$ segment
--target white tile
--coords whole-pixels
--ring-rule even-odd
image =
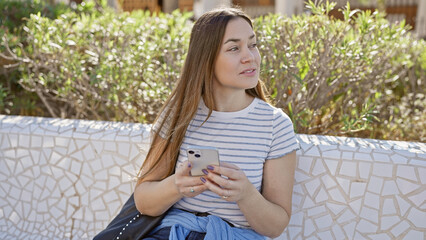
[[[19,146],[25,148],[29,148],[30,146],[30,135],[25,135],[21,134],[20,136],[19,134]]]
[[[325,207],[324,205],[320,205],[320,206],[315,207],[311,209],[308,209],[307,211],[307,215],[310,217],[320,215],[321,213],[325,213],[326,211]]]
[[[341,159],[348,160],[353,160],[354,158],[354,154],[353,152],[349,152],[343,151],[341,154]]]
[[[342,215],[337,218],[337,222],[340,224],[344,224],[348,222],[351,222],[356,219],[356,215],[352,213],[353,212],[348,209],[346,209],[343,213]]]
[[[352,222],[348,224],[343,227],[343,228],[345,232],[347,237],[345,238],[348,239],[354,239],[354,234],[356,223],[357,222]]]
[[[370,154],[368,153],[362,153],[356,152],[354,156],[354,160],[368,161],[368,162],[372,161],[372,158]]]
[[[38,148],[42,146],[43,138],[39,136],[37,136],[31,135],[31,148]]]
[[[99,171],[103,169],[102,163],[100,159],[95,159],[90,161],[89,162],[90,166],[93,172],[94,173]],[[92,175],[87,175],[90,176]]]
[[[325,157],[324,161],[331,174],[334,175],[336,174],[336,171],[339,161],[335,160],[327,159]]]
[[[331,227],[333,223],[333,221],[332,217],[328,214],[326,215],[315,219],[316,226],[320,229],[323,229]]]
[[[322,240],[326,240],[333,239],[332,233],[331,232],[327,230],[327,231],[317,233],[318,237]]]
[[[90,142],[87,142],[84,148],[80,148],[78,149],[82,149],[83,154],[84,156],[85,161],[90,160],[98,158],[99,154],[96,154],[95,150],[93,148],[89,143]],[[77,144],[78,145],[79,145],[78,141]]]
[[[295,175],[295,183],[300,183],[311,179],[311,176],[304,173],[300,170],[296,168]],[[114,158],[114,160],[117,166],[123,166],[121,165],[126,164],[126,161],[124,159],[118,158]]]
[[[325,189],[321,187],[320,190],[315,198],[315,201],[317,204],[328,200],[328,196],[325,190],[323,190]]]
[[[354,162],[348,161],[342,161],[341,164],[339,175],[347,176],[352,177],[356,177],[357,175],[357,162],[353,161]]]
[[[370,208],[365,206],[362,206],[361,212],[360,216],[365,219],[377,224],[378,224],[379,220],[379,211],[375,209]]]
[[[138,148],[136,144],[132,144],[131,147],[129,158],[129,159],[133,160],[133,159],[138,157],[139,154],[140,156],[141,152]],[[145,153],[145,155],[144,158],[146,155]]]
[[[306,218],[304,222],[304,236],[306,237],[310,235],[315,231],[316,231],[315,227],[313,223],[312,219],[308,218]]]
[[[300,156],[298,159],[298,169],[302,170],[307,173],[310,173],[311,168],[313,160],[313,158],[312,157],[308,157]]]
[[[380,207],[380,196],[376,194],[368,192],[365,193],[364,201],[364,205],[371,207],[378,210]]]
[[[117,143],[118,147],[118,152],[119,154],[128,158],[130,154],[130,144],[127,142],[119,142]]]
[[[108,141],[106,142],[104,142],[104,149],[108,151],[114,152],[117,151],[117,144],[116,142]]]
[[[321,155],[317,146],[313,146],[313,147],[304,153],[304,156],[308,156],[321,157]]]
[[[380,228],[383,231],[389,230],[390,228],[394,226],[401,221],[399,216],[382,216],[380,220],[381,223]]]
[[[347,195],[349,195],[350,185],[350,181],[347,179],[339,177],[336,177],[336,179],[342,189],[346,194]]]
[[[399,194],[399,191],[397,186],[394,180],[389,180],[384,182],[384,186],[383,188],[382,195],[386,196],[391,195]]]
[[[393,166],[392,164],[374,163],[373,166],[373,175],[381,177],[392,177],[393,175]]]
[[[118,177],[114,176],[109,176],[108,183],[108,189],[113,189],[120,185],[121,183],[120,179]]]
[[[391,229],[390,230],[390,231],[393,235],[395,237],[399,237],[401,233],[402,233],[407,230],[410,226],[404,219],[402,222],[401,222]]]
[[[337,224],[333,224],[332,229],[332,231],[335,237],[335,239],[345,239],[345,235],[341,227]]]
[[[62,192],[64,192],[70,188],[72,186],[73,182],[71,182],[68,178],[64,177],[60,180],[58,185]]]
[[[306,183],[305,182],[305,186],[310,196],[313,197],[313,195],[316,191],[320,185],[320,180],[317,178],[315,178],[310,181]]]
[[[295,239],[297,235],[298,236],[301,232],[302,228],[301,227],[297,227],[289,226],[287,228],[288,234],[289,232],[290,239]],[[286,238],[278,238],[275,240],[279,240],[283,239],[283,240]]]
[[[415,181],[416,182],[418,181],[417,178],[415,171],[415,168],[411,166],[399,165],[397,167],[397,177],[399,177]]]
[[[326,203],[327,210],[328,208],[334,215],[338,215],[341,211],[347,208],[348,208],[347,205],[340,204],[336,204],[329,201],[327,202]]]
[[[328,191],[331,197],[334,201],[342,203],[346,203],[346,200],[344,196],[338,188],[334,188],[329,190]]]
[[[15,148],[18,147],[18,135],[16,134],[8,134],[10,146],[11,147]]]
[[[299,194],[301,195],[295,195],[297,196],[301,196],[299,201],[302,201],[304,199],[303,203],[303,207],[301,208],[305,209],[310,208],[314,206],[315,206],[315,204],[312,200],[308,195],[304,196],[304,194]],[[293,197],[294,199],[294,194]],[[294,202],[297,203],[299,202]]]
[[[384,215],[397,214],[395,206],[394,201],[393,199],[385,198],[384,201],[382,209],[382,214]]]
[[[368,179],[370,175],[371,169],[371,163],[364,162],[360,162],[358,163],[359,167],[358,165],[359,173],[359,177],[363,179]]]
[[[49,136],[44,136],[43,139],[42,144],[44,145],[41,147],[46,148],[53,148],[54,146],[54,138]]]
[[[357,225],[356,228],[357,231],[364,233],[373,233],[377,232],[378,226],[370,222],[363,219],[361,219]]]
[[[411,192],[414,191],[420,187],[420,186],[409,181],[399,178],[397,178],[396,182],[398,187],[402,194],[406,195]]]
[[[68,147],[70,140],[70,138],[59,137],[55,137],[55,145],[57,146],[64,147]]]
[[[407,219],[411,222],[418,228],[426,229],[426,212],[424,211],[420,211],[417,209],[413,207],[412,207],[407,217]]]
[[[408,199],[414,203],[417,207],[419,207],[424,203],[426,203],[425,198],[426,200],[426,191],[424,190],[420,192],[419,193],[408,197]]]
[[[304,212],[302,211],[298,211],[300,212],[296,212],[292,213],[292,215],[290,221],[289,226],[303,226],[304,214]]]
[[[417,170],[419,174],[420,180],[423,185],[426,184],[426,168],[419,167],[421,168],[417,168]]]
[[[422,159],[411,159],[409,162],[409,164],[414,166],[423,167],[423,168],[426,167],[426,161]]]
[[[407,240],[424,239],[424,232],[414,230],[410,230],[404,237],[403,240]]]
[[[101,157],[101,161],[104,168],[110,168],[114,166],[115,165],[115,161],[112,155],[110,154],[106,154],[106,153],[99,156]]]
[[[321,159],[316,159],[316,161],[314,167],[312,171],[312,175],[314,176],[318,176],[319,175],[326,172],[326,170],[323,164]]]
[[[371,234],[367,235],[371,238],[369,239],[380,240],[390,240],[393,238],[389,237],[390,236],[386,234],[386,233],[381,233],[377,234]]]
[[[351,185],[350,194],[350,198],[353,199],[357,197],[360,197],[364,195],[365,193],[367,183],[361,182],[352,182]]]
[[[391,160],[396,164],[407,164],[408,160],[406,157],[396,154],[395,154],[391,156]]]
[[[360,212],[363,200],[362,198],[358,198],[360,199],[350,201],[349,204],[350,208],[352,209],[355,214],[360,214]]]
[[[329,176],[331,175],[323,175],[321,178],[321,180],[326,188],[327,189],[333,188],[333,187],[337,186],[337,184],[335,180],[331,177]]]
[[[412,158],[417,156],[416,155],[414,152],[410,152],[406,150],[410,147],[406,146],[408,147],[404,147],[404,150],[401,150],[395,149],[394,152],[400,155],[404,156],[408,158]]]
[[[379,162],[390,162],[390,159],[389,155],[380,153],[373,153],[372,152],[374,161]]]
[[[339,159],[341,158],[341,152],[338,150],[330,150],[328,151],[322,151],[322,157],[326,158],[330,158]],[[322,147],[321,150],[323,150]]]

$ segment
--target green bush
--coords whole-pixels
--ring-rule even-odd
[[[426,73],[425,62],[426,46],[425,41],[417,39],[408,32],[409,28],[405,24],[391,25],[381,13],[351,11],[349,5],[343,11],[344,21],[330,19],[328,14],[336,4],[321,4],[317,6],[310,1],[307,6],[312,12],[311,16],[302,15],[289,18],[278,15],[271,15],[256,19],[255,24],[261,43],[260,50],[263,57],[262,78],[267,81],[268,88],[272,90],[272,96],[277,106],[286,109],[295,123],[296,131],[302,133],[339,135],[391,139],[426,140],[425,87]]]
[[[298,133],[338,135],[403,140],[426,141],[425,93],[426,47],[425,41],[416,39],[404,24],[390,25],[381,13],[358,13],[349,9],[344,10],[345,21],[330,19],[328,13],[334,5],[322,4],[315,6],[311,1],[308,5],[313,15],[303,15],[289,18],[278,15],[270,15],[254,19],[259,47],[262,56],[261,77],[266,83],[275,104],[285,110],[293,120]],[[47,110],[45,116],[151,123],[177,79],[184,60],[192,24],[191,15],[177,12],[170,14],[153,14],[139,11],[117,14],[105,9],[101,15],[97,14],[68,12],[53,20],[33,14],[26,24],[25,31],[28,44],[23,51],[14,48],[22,75],[20,85],[28,91],[35,92]]]
[[[63,14],[69,12],[74,12],[78,14],[88,14],[101,15],[106,5],[106,0],[88,0],[78,5],[76,4],[71,7],[63,3],[50,4],[42,0],[5,0],[0,2],[0,38],[3,37],[2,42],[7,42],[9,49],[6,49],[6,44],[0,44],[0,74],[0,113],[27,115],[44,115],[43,113],[46,109],[40,99],[39,95],[31,91],[25,91],[18,82],[22,77],[22,72],[17,69],[18,64],[15,58],[22,55],[22,48],[28,45],[26,32],[22,28],[33,13],[50,19],[54,19]]]
[[[28,57],[28,62],[22,65],[23,78],[21,84],[26,90],[37,92],[51,116],[93,119],[105,119],[119,121],[150,122],[154,119],[158,110],[169,93],[180,71],[188,43],[190,28],[189,19],[191,15],[176,12],[172,15],[161,14],[153,16],[148,12],[136,11],[130,13],[117,14],[111,11],[105,11],[102,15],[67,13],[54,20],[50,20],[39,15],[32,15],[25,27],[30,44],[25,50]]]

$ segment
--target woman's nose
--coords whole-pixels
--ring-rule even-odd
[[[244,63],[254,61],[254,54],[249,48],[245,48],[244,52],[243,53],[243,57],[242,55],[241,62]]]

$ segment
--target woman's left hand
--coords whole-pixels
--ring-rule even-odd
[[[233,201],[237,202],[251,195],[253,191],[257,191],[255,187],[250,182],[245,174],[240,168],[233,164],[227,163],[221,163],[220,167],[219,165],[208,166],[208,174],[200,178],[209,190],[217,194],[227,201]]]

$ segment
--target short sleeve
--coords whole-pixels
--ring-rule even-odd
[[[171,114],[173,113],[173,109],[170,114],[166,117],[167,112],[167,108],[165,109],[160,114],[160,115],[157,120],[153,125],[152,127],[152,131],[158,134],[161,138],[165,139],[167,138],[167,134],[170,127],[170,122]],[[159,131],[161,125],[164,120],[164,124],[160,132]]]
[[[269,152],[266,159],[274,159],[282,157],[294,151],[299,149],[299,145],[296,139],[292,121],[281,109],[274,109],[274,117],[272,123],[272,139]]]

